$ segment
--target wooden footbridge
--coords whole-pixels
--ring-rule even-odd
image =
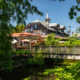
[[[32,53],[38,53],[36,54],[42,53],[45,59],[46,58],[59,58],[72,59],[80,59],[80,46],[33,46],[31,49]]]

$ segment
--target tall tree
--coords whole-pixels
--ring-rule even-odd
[[[30,14],[36,13],[40,15],[44,15],[37,9],[38,8],[33,5],[30,3],[34,0],[0,0],[0,60],[1,58],[0,62],[0,66],[2,69],[6,69],[11,70],[12,66],[11,68],[12,64],[10,63],[12,63],[11,58],[12,53],[11,42],[11,35],[10,37],[11,31],[9,26],[11,26],[10,20],[11,21],[12,20],[16,20],[18,24],[21,23],[25,23],[25,19],[27,18],[27,14],[28,14],[32,13]]]

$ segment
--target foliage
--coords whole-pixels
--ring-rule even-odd
[[[36,46],[40,45],[44,45],[45,44],[43,39],[41,38],[39,38],[35,44]]]
[[[72,64],[69,66],[56,67],[55,69],[46,69],[44,73],[42,74],[47,75],[51,73],[52,73],[57,76],[55,77],[59,80],[80,80],[80,62],[79,62],[75,64]]]
[[[39,50],[36,54],[35,52],[33,59],[29,59],[28,64],[33,65],[40,65],[40,66],[44,63],[44,59],[42,54],[42,50]]]
[[[4,57],[1,61],[0,59],[0,69],[3,70],[8,71],[12,71],[13,67],[13,62],[14,62],[10,57],[5,59]]]
[[[19,24],[21,25],[15,25],[17,26],[13,28],[12,31],[13,33],[17,32],[21,32],[24,31],[25,27],[25,25],[23,24]]]
[[[1,61],[0,65],[1,63],[0,67],[3,67],[1,68],[6,67],[4,68],[9,67],[7,68],[11,70],[11,65],[12,67],[11,63],[12,65],[11,61],[12,63],[11,58],[12,54],[11,41],[11,36],[10,38],[11,31],[9,26],[11,26],[11,21],[16,21],[19,25],[21,23],[25,23],[25,19],[27,18],[27,14],[28,14],[32,13],[30,14],[36,13],[40,15],[44,15],[37,9],[37,7],[31,4],[32,0],[15,0],[17,1],[13,0],[0,0],[0,60],[2,58],[3,61]]]
[[[59,43],[59,46],[80,46],[80,40],[77,40],[73,42],[72,43],[71,45],[69,41],[65,41],[64,43]]]
[[[47,45],[54,45],[58,44],[58,40],[55,40],[55,34],[49,34],[47,38],[46,36],[45,43]]]
[[[75,40],[76,42],[76,37],[74,35],[73,37],[69,37],[69,44],[72,44]]]
[[[80,45],[80,40],[77,40],[77,34],[76,33],[73,37],[69,37],[68,40],[69,41],[63,41],[65,42],[61,44],[60,42],[59,45],[66,46],[75,46]]]
[[[76,20],[80,25],[80,17],[79,15],[76,19]]]
[[[38,8],[30,3],[34,0],[16,0],[18,1],[12,0],[0,0],[0,12],[1,10],[0,19],[2,19],[8,21],[12,20],[16,20],[18,24],[19,23],[21,22],[24,23],[26,18],[27,18],[27,14],[32,13],[30,14],[36,13],[42,15],[44,15],[37,9]]]
[[[68,40],[69,41],[64,41],[64,43],[60,43],[58,42],[62,40],[60,39],[55,39],[55,38],[54,34],[49,34],[47,38],[45,40],[45,44],[47,45],[51,45],[64,46],[76,46],[80,45],[80,40],[77,40],[77,34],[73,35],[73,37],[69,37]]]
[[[13,54],[18,55],[30,55],[31,51],[30,53],[30,50],[20,50],[16,51],[13,51]]]
[[[10,35],[9,36],[10,32],[10,28],[9,28],[7,23],[6,22],[2,22],[2,24],[0,24],[0,66],[1,68],[6,70],[7,68],[7,70],[10,69],[10,71],[12,66],[11,62],[12,62],[11,58],[12,52],[11,43],[11,39],[12,39]],[[5,25],[7,26],[4,26]],[[2,26],[2,27],[1,28],[1,26]]]
[[[79,45],[80,47],[80,40],[75,40],[77,41],[73,42],[73,45]]]
[[[30,80],[30,77],[26,77],[28,78],[24,78],[23,80]]]
[[[76,5],[73,5],[71,8],[69,13],[70,19],[73,19],[75,15],[76,17],[77,15],[77,14],[80,10],[79,4],[80,6],[80,0],[76,0]]]

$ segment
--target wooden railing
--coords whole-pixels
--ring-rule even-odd
[[[61,54],[80,54],[80,46],[33,46],[31,49],[32,53],[39,53],[37,52],[42,51],[42,53],[47,53],[56,54],[54,53]]]

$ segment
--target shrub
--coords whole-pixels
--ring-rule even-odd
[[[56,75],[56,80],[80,80],[80,62],[76,63],[73,63],[69,66],[56,67],[55,69],[46,69],[44,73],[42,74],[47,75],[49,74],[52,73],[55,75]]]
[[[56,45],[60,42],[59,41],[57,38],[55,41],[55,34],[49,34],[47,38],[46,36],[45,43],[47,45]]]
[[[43,63],[44,65],[44,59],[42,54],[42,50],[38,50],[38,52],[34,54],[34,57],[29,59],[28,62],[28,64],[33,65],[40,65],[40,67]]]
[[[29,55],[30,54],[30,50],[19,50],[17,51],[13,51],[13,54],[18,55],[25,55],[23,54]]]

